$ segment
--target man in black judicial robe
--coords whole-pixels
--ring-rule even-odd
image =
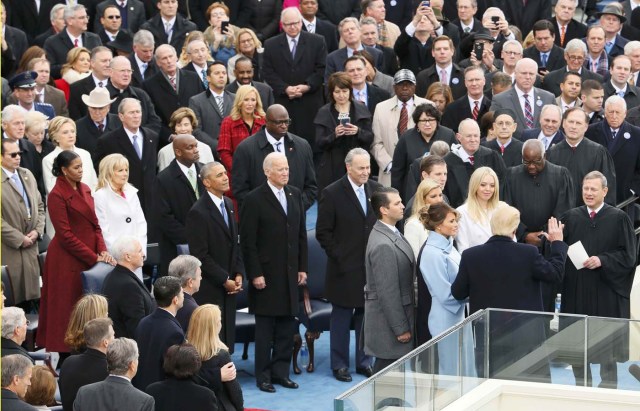
[[[510,205],[517,208],[520,212],[520,224],[516,233],[518,241],[536,246],[546,255],[549,250],[548,245],[540,236],[547,230],[547,223],[550,217],[558,218],[575,206],[575,191],[569,171],[565,168],[546,161],[544,157],[544,147],[541,140],[532,139],[525,142],[522,157],[524,162],[520,166],[508,168],[502,188],[501,198]],[[543,308],[548,311],[552,310],[555,297],[561,284],[542,283]]]
[[[573,107],[565,112],[563,118],[563,127],[566,140],[553,146],[547,151],[547,161],[567,168],[570,172],[576,193],[576,205],[582,205],[581,182],[586,174],[595,170],[602,172],[608,180],[610,188],[606,196],[606,203],[615,205],[616,197],[616,174],[613,160],[606,148],[583,137],[588,128],[588,117],[582,108]]]
[[[512,137],[515,132],[517,127],[515,112],[509,109],[499,109],[494,112],[493,128],[496,135],[496,139],[489,141],[484,141],[482,145],[495,151],[500,154],[504,163],[507,168],[518,166],[522,164],[522,149],[523,143],[519,140]]]
[[[564,235],[566,244],[573,244],[580,240],[589,256],[579,271],[570,260],[566,262],[562,297],[562,312],[604,317],[623,318],[630,319],[630,294],[636,266],[636,243],[633,226],[627,214],[621,210],[603,203],[607,190],[603,176],[598,171],[586,175],[582,185],[583,200],[585,205],[568,211],[560,220],[565,224]],[[617,385],[617,362],[624,362],[628,361],[628,329],[626,324],[608,324],[606,329],[601,329],[605,323],[593,321],[590,326],[590,337],[587,363],[601,363],[600,372],[602,381],[599,387],[616,389]],[[582,385],[584,376],[583,361],[581,357],[578,364],[572,364],[577,385]],[[591,386],[591,366],[587,366],[587,383]]]

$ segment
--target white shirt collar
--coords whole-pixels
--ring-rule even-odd
[[[397,99],[398,104],[397,105],[398,109],[400,109],[401,111],[403,104],[405,104],[406,102],[408,112],[409,110],[410,112],[414,105],[414,99],[412,96],[409,100],[404,103],[401,100]]]
[[[283,192],[284,194],[284,189],[279,189],[273,185],[270,181],[267,180],[267,183],[270,188],[276,197],[277,198],[278,198],[278,194],[279,192]]]
[[[360,186],[356,185],[351,179],[351,178],[347,176],[347,178],[352,188],[356,194],[357,197],[358,190],[359,188],[363,188],[364,190],[364,184]]]
[[[179,161],[176,161],[179,167],[187,178],[188,178],[188,173],[190,170],[194,172],[197,178],[197,174],[195,164],[192,164],[191,167],[187,167]]]
[[[165,20],[165,19],[161,17],[162,23],[165,28],[167,23],[171,25],[171,30],[174,30],[175,20],[176,22],[176,16],[175,16],[169,20]]]
[[[517,95],[518,95],[519,99],[522,99],[525,93],[525,92],[520,89],[515,83],[514,86],[513,86],[516,91]],[[528,92],[526,94],[530,97],[528,98],[533,99],[534,92],[534,88],[533,88]]]
[[[223,203],[223,198],[219,198],[211,192],[207,191],[208,194],[216,206],[219,211],[220,209],[221,203]]]
[[[130,380],[128,377],[121,375],[109,374],[110,377],[114,377],[124,379],[130,382],[131,382],[131,378]]]
[[[2,166],[2,170],[7,174],[7,176],[11,179],[13,176],[17,171],[16,169],[16,172],[12,172],[3,167]]]
[[[474,103],[476,100],[478,103],[478,107],[480,110],[480,106],[482,105],[483,96],[482,96],[478,99],[477,100],[472,98],[467,94],[468,99],[470,107],[473,111]]]
[[[396,227],[386,223],[381,220],[378,220],[379,222],[383,224],[387,227],[393,232],[396,233],[398,233],[398,231]]]
[[[274,145],[278,143],[283,143],[284,146],[284,137],[279,140],[275,139],[265,128],[265,134],[269,143],[272,145]]]
[[[589,214],[593,211],[595,211],[596,214],[600,212],[599,211],[603,208],[604,204],[604,201],[598,208],[594,210],[587,206],[587,211],[588,209]]]

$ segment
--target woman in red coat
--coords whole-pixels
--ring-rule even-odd
[[[44,270],[37,345],[53,352],[69,352],[69,348],[64,343],[64,336],[73,306],[80,299],[82,292],[80,273],[99,262],[106,262],[115,266],[115,261],[107,251],[95,211],[90,188],[81,182],[83,166],[81,159],[75,152],[66,150],[60,153],[53,162],[53,173],[57,178],[56,184],[48,196],[48,207],[51,221],[55,229],[55,235],[48,247]]]
[[[238,211],[236,202],[232,195],[231,184],[231,171],[233,155],[237,147],[243,140],[259,131],[264,124],[266,116],[264,111],[259,93],[256,88],[250,85],[242,85],[238,89],[235,95],[235,99],[229,116],[225,117],[221,124],[217,150],[223,164],[228,172],[230,188],[226,195],[233,199],[236,212]]]

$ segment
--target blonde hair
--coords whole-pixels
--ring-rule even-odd
[[[496,209],[490,221],[492,235],[511,237],[518,226],[520,222],[520,212],[515,208],[510,206],[505,203],[501,203]]]
[[[217,305],[209,304],[204,304],[194,310],[189,323],[187,334],[187,341],[194,346],[200,355],[203,362],[208,360],[215,356],[222,350],[228,350],[227,346],[220,340],[219,335],[221,328],[221,311]]]
[[[245,98],[252,92],[256,95],[256,105],[253,115],[254,119],[259,118],[265,118],[266,115],[263,109],[261,100],[260,95],[256,88],[250,85],[243,85],[238,88],[235,95],[233,106],[229,115],[233,120],[237,120],[242,118],[242,111],[241,106]]]
[[[488,211],[490,212],[498,207],[499,203],[499,181],[495,172],[489,167],[480,167],[474,171],[470,178],[468,194],[466,202],[471,219],[477,223],[482,223],[488,219],[488,215],[481,207],[477,198],[477,192],[484,177],[489,175],[494,179],[495,185],[495,189],[493,195],[488,201]]]
[[[67,55],[67,59],[66,63],[62,66],[61,71],[61,75],[63,75],[69,70],[73,68],[73,66],[77,61],[82,53],[87,53],[91,58],[91,54],[90,50],[84,47],[75,47],[70,49]]]
[[[430,192],[436,188],[441,189],[440,184],[434,180],[429,178],[427,178],[421,181],[416,191],[414,198],[414,202],[412,208],[412,216],[419,217],[419,212],[423,207],[428,206],[426,203],[425,198]]]
[[[73,127],[75,133],[76,129],[76,123],[71,119],[67,117],[61,116],[57,116],[49,121],[48,132],[49,137],[52,142],[58,147],[58,144],[56,136],[63,126],[70,123]]]
[[[48,121],[48,117],[44,114],[40,112],[35,111],[31,111],[26,113],[25,118],[25,132],[33,129],[38,131],[47,129]]]
[[[89,321],[96,318],[104,318],[108,317],[108,304],[107,300],[104,296],[97,294],[86,294],[76,303],[70,316],[64,339],[64,343],[70,348],[76,351],[79,351],[85,348],[86,344],[83,333],[85,324]]]
[[[237,51],[238,49],[238,53],[242,55],[239,51],[240,40],[240,36],[244,34],[248,34],[252,37],[254,45],[256,49],[262,48],[262,44],[258,38],[257,37],[254,31],[248,28],[242,28],[236,33],[235,40],[235,47]]]
[[[99,170],[98,183],[96,189],[97,190],[105,187],[109,187],[114,174],[115,170],[121,167],[129,168],[129,163],[127,158],[121,154],[116,153],[108,155],[101,160],[99,166]]]

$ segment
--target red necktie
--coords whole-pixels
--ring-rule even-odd
[[[97,129],[98,128],[100,133],[102,133],[104,130],[104,124],[102,123],[98,123],[97,125]]]
[[[501,154],[504,155],[505,150],[505,146],[504,145],[500,145]]]
[[[596,216],[596,212],[595,211],[591,211],[589,215],[591,220],[594,220]]]
[[[563,25],[561,28],[560,39],[561,47],[564,47],[565,43],[564,44],[565,40],[566,30],[566,26]]]
[[[472,166],[474,165],[474,156],[472,155],[470,156],[469,157],[469,161]]]
[[[408,126],[408,113],[406,105],[408,104],[404,103],[403,102],[402,108],[400,113],[400,117],[398,125],[398,134],[400,135],[406,131]]]
[[[474,107],[472,113],[473,119],[476,120],[478,119],[479,111],[478,101],[474,101]]]
[[[74,39],[74,47],[79,47],[78,40],[79,39]]]

